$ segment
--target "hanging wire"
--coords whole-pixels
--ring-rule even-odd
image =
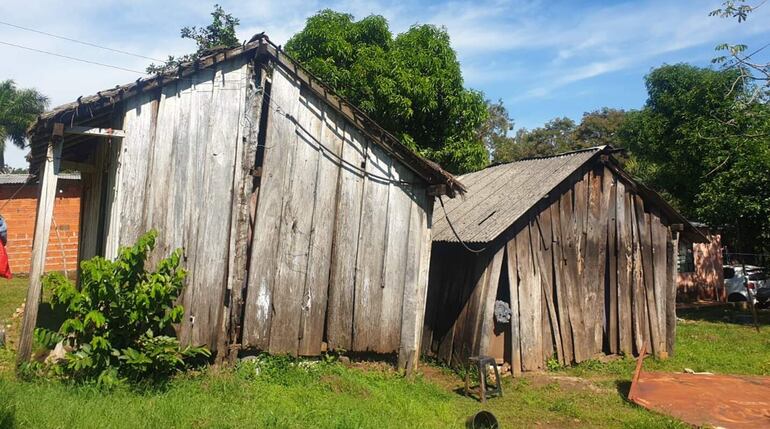
[[[80,40],[43,31],[10,23],[4,21],[0,21],[0,24],[31,32],[80,44],[97,48],[122,54],[155,61],[165,62],[165,60],[155,58],[122,50],[112,48],[89,42]]]
[[[470,247],[461,239],[449,217],[447,212],[441,195],[439,195],[438,198],[443,211],[447,222],[451,230],[457,239],[466,250],[472,253],[480,253],[484,252],[487,248],[486,246],[480,249],[474,249]]]

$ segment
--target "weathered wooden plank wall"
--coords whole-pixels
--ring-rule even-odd
[[[260,191],[256,209],[243,324],[243,346],[278,353],[313,355],[320,353],[324,339],[331,349],[385,353],[400,351],[414,355],[419,343],[427,282],[427,260],[430,250],[428,236],[432,198],[426,195],[426,184],[405,166],[397,161],[281,68],[274,68],[270,80],[269,104]]]
[[[633,184],[623,182],[612,171],[598,163],[566,186],[546,204],[537,207],[518,224],[513,226],[515,233],[504,245],[494,245],[506,250],[503,265],[507,271],[507,282],[514,319],[510,327],[510,358],[514,374],[543,368],[549,358],[564,363],[580,362],[602,354],[637,353],[644,344],[662,358],[672,351],[675,320],[673,302],[675,258],[672,236],[668,223],[654,207],[645,207],[645,202],[635,193]],[[499,269],[492,262],[495,246],[480,255],[473,255],[454,244],[434,243],[434,257],[431,267],[431,285],[425,326],[423,352],[455,365],[461,365],[469,355],[486,350],[484,344],[476,345],[473,340],[488,338],[488,332],[475,332],[472,326],[479,318],[492,320],[493,314],[489,307],[478,305],[479,296],[494,296],[495,285],[488,283],[488,272]]]
[[[180,247],[184,249],[188,283],[180,300],[187,313],[177,332],[183,343],[205,344],[212,348],[245,346],[277,353],[318,355],[325,340],[332,349],[384,353],[399,352],[402,366],[414,365],[421,342],[431,249],[430,237],[433,197],[427,195],[427,183],[319,97],[280,65],[238,57],[128,100],[119,124],[127,138],[96,148],[94,172],[84,175],[82,256],[117,256],[118,246],[132,244],[141,233],[153,228],[160,232],[151,263]]]
[[[87,182],[83,208],[81,259],[100,254],[110,258],[117,256],[119,245],[131,245],[140,234],[152,229],[159,231],[156,249],[150,260],[156,261],[178,247],[185,250],[185,267],[188,271],[187,286],[180,300],[187,312],[178,329],[179,338],[186,343],[204,344],[215,349],[222,313],[227,275],[235,165],[240,149],[241,118],[250,75],[246,58],[221,63],[213,68],[130,99],[125,103],[123,117],[115,126],[124,129],[126,138],[96,147],[94,158],[96,169],[84,177]]]

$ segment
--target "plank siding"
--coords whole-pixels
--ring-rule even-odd
[[[368,142],[358,139],[354,139],[351,130],[345,129],[344,140],[342,151],[342,165],[338,181],[336,197],[338,214],[335,220],[330,278],[328,310],[326,318],[328,343],[330,349],[342,349],[351,350],[353,342],[353,318],[348,316],[353,313],[356,276],[356,263],[357,259],[364,177],[359,169],[367,157]]]
[[[318,130],[320,136],[315,195],[313,206],[313,222],[312,233],[309,245],[309,263],[302,306],[302,316],[300,328],[299,355],[317,355],[321,353],[324,331],[325,316],[327,304],[334,227],[334,223],[329,221],[337,216],[335,200],[339,173],[339,160],[342,155],[344,133],[344,129],[337,124],[342,123],[331,110],[312,97],[307,97],[308,105],[320,110],[321,117],[312,117],[313,123],[311,127],[314,132]]]
[[[675,265],[674,245],[664,218],[655,208],[647,206],[633,186],[602,165],[596,165],[576,177],[543,204],[532,208],[527,224],[512,224],[507,241],[487,243],[488,249],[482,255],[470,254],[460,244],[434,243],[434,249],[442,249],[431,262],[431,286],[424,338],[431,338],[432,345],[422,348],[425,352],[455,366],[463,366],[468,355],[487,352],[491,335],[483,327],[481,338],[474,334],[477,322],[491,323],[492,307],[480,304],[480,296],[491,298],[495,280],[488,275],[496,269],[490,254],[505,250],[503,262],[513,319],[506,332],[504,356],[494,356],[510,362],[514,377],[522,372],[543,369],[550,357],[566,364],[588,360],[599,354],[636,354],[645,344],[662,358],[673,348],[670,324],[675,324],[673,296],[663,296],[675,289],[669,284]],[[434,291],[434,282],[441,282],[441,287]],[[498,280],[498,288],[506,284]]]
[[[262,173],[259,198],[255,218],[255,224],[252,241],[247,294],[245,308],[243,343],[245,347],[267,350],[269,346],[274,303],[273,299],[279,247],[282,221],[283,197],[290,180],[296,137],[294,126],[286,115],[296,113],[292,111],[279,111],[277,106],[298,106],[291,101],[299,99],[299,90],[278,68],[272,72],[268,102],[272,105],[268,111],[265,151],[263,156]]]
[[[285,63],[244,56],[223,60],[189,76],[125,99],[112,126],[127,133],[122,141],[94,144],[91,160],[96,166],[83,176],[81,259],[99,254],[114,257],[119,246],[133,243],[139,235],[152,228],[158,231],[157,247],[150,260],[150,266],[176,248],[184,248],[183,266],[187,271],[186,286],[179,301],[186,309],[177,333],[182,343],[204,345],[216,351],[220,361],[239,347],[297,355],[318,355],[327,347],[358,352],[399,353],[399,360],[407,369],[414,369],[422,342],[430,258],[433,199],[421,166],[405,163],[398,149],[375,143],[357,120],[355,124],[318,92],[318,87],[301,80]]]
[[[300,92],[298,97],[279,104],[294,118],[288,122],[292,132],[285,143],[294,152],[288,155],[291,160],[284,180],[283,195],[278,240],[277,259],[274,261],[277,265],[271,302],[273,312],[270,324],[269,352],[279,354],[298,354],[300,325],[304,297],[313,215],[313,206],[308,203],[314,201],[315,181],[317,175],[319,154],[315,147],[315,143],[306,131],[311,128],[311,117],[315,114],[304,105],[307,101]],[[299,86],[287,78],[285,82],[295,87],[295,94]],[[273,88],[278,83],[274,78]]]
[[[353,342],[352,350],[377,351],[379,340],[379,327],[372,320],[380,321],[382,309],[383,281],[383,265],[385,258],[386,231],[388,223],[388,206],[389,180],[391,176],[391,163],[382,149],[373,145],[367,153],[366,166],[366,174],[362,203],[361,222],[359,237],[354,298]]]
[[[561,200],[555,202],[550,206],[552,223],[554,274],[554,289],[557,315],[561,337],[565,365],[574,361],[574,348],[570,323],[570,316],[566,286],[567,266],[565,259],[564,247],[566,244],[562,231],[561,210]]]
[[[513,376],[520,376],[522,371],[521,343],[520,324],[520,309],[519,290],[518,265],[517,254],[516,239],[515,237],[506,243],[506,266],[509,283],[510,306],[512,313],[510,326],[511,362],[510,361]]]
[[[618,321],[619,349],[623,354],[632,355],[633,351],[632,310],[632,301],[634,268],[633,261],[634,253],[632,227],[632,211],[630,197],[623,183],[618,180],[616,190],[617,224],[618,300]]]

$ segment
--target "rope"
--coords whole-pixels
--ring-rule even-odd
[[[460,237],[450,219],[447,212],[441,195],[439,195],[438,198],[445,216],[445,218],[451,230],[455,236],[464,248],[468,251],[472,253],[480,253],[484,252],[487,248],[486,246],[480,249],[474,249],[468,246]]]

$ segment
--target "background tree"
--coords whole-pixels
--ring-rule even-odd
[[[629,114],[619,137],[627,144],[634,157],[631,167],[634,173],[654,188],[663,192],[686,217],[724,228],[728,240],[743,251],[758,251],[767,248],[766,242],[770,237],[770,126],[767,113],[768,106],[751,100],[754,89],[738,78],[739,70],[715,70],[682,64],[661,66],[646,77],[648,99],[643,109]]]
[[[492,156],[494,162],[508,162],[524,158],[552,155],[573,150],[603,145],[610,145],[624,149],[628,145],[621,139],[620,132],[625,121],[626,111],[604,107],[591,112],[584,113],[580,123],[576,124],[572,119],[565,117],[558,117],[551,120],[542,126],[531,130],[519,129],[513,137],[499,138],[492,141]]]
[[[439,163],[456,174],[480,169],[489,162],[481,130],[488,126],[489,109],[480,92],[465,88],[460,66],[445,29],[431,25],[416,25],[394,38],[384,17],[374,15],[355,21],[352,15],[325,9],[308,19],[305,27],[288,41],[285,48],[288,53],[338,92],[419,153]]]
[[[770,60],[757,58],[770,46],[770,43],[756,50],[749,50],[747,45],[723,43],[717,46],[717,50],[726,53],[715,58],[712,62],[723,65],[727,69],[733,68],[739,71],[738,79],[744,81],[744,86],[755,85],[751,86],[753,90],[752,97],[770,103]],[[766,4],[767,0],[757,0],[754,4],[750,4],[745,0],[730,0],[722,2],[722,7],[712,11],[709,15],[723,18],[736,19],[740,23],[747,20],[750,14],[760,7]]]
[[[617,148],[623,148],[626,144],[620,137],[620,131],[626,119],[626,112],[623,110],[604,107],[593,111],[584,113],[580,123],[574,130],[574,138],[577,148],[585,148],[606,145],[610,145]]]
[[[211,24],[205,27],[183,27],[181,30],[181,38],[194,40],[197,46],[197,52],[179,57],[169,56],[165,64],[157,65],[153,63],[146,68],[147,73],[159,73],[178,66],[182,63],[193,61],[210,51],[217,48],[228,48],[240,45],[236,35],[235,28],[240,24],[239,20],[231,15],[226,13],[220,5],[216,4],[211,15],[213,19]]]
[[[35,120],[37,116],[44,112],[48,102],[48,98],[33,89],[18,89],[13,80],[0,81],[0,169],[5,169],[5,163],[4,154],[7,142],[9,141],[18,147],[24,149],[26,140],[26,132],[29,125]]]
[[[511,140],[508,134],[513,128],[514,123],[504,105],[502,100],[498,100],[495,104],[488,100],[487,101],[488,118],[478,130],[479,137],[492,158],[496,159],[495,151],[500,150],[505,151],[507,143]]]

